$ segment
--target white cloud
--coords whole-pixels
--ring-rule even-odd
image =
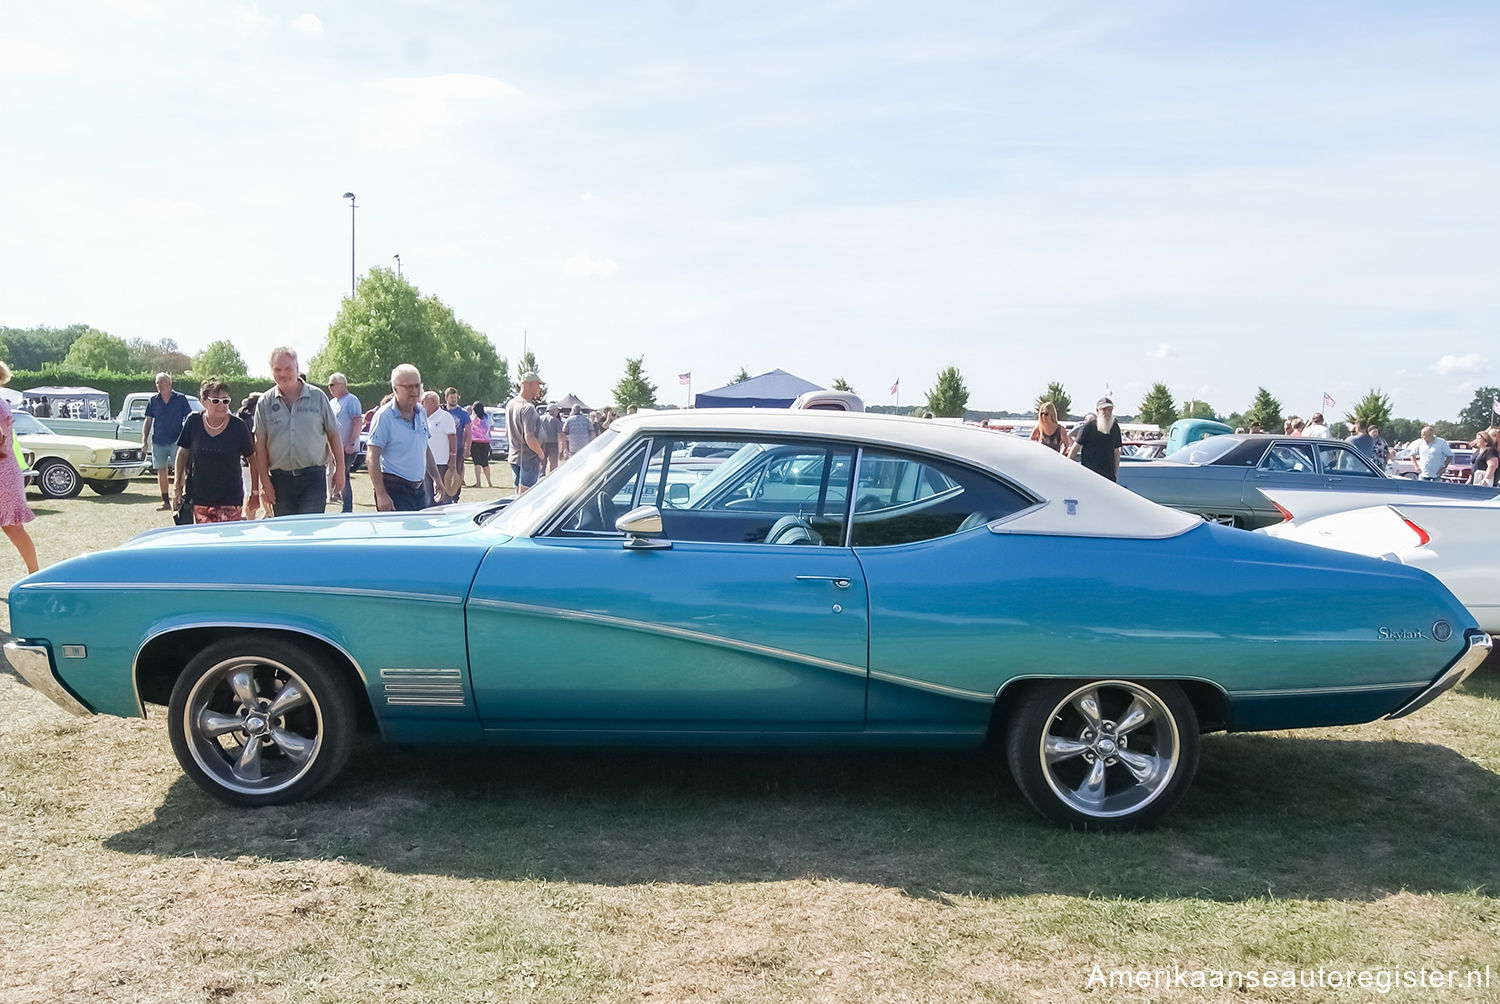
[[[132,18],[140,20],[155,18],[161,15],[161,8],[152,0],[106,0],[106,6],[125,14]]]
[[[575,255],[566,260],[564,270],[567,275],[576,277],[589,276],[614,276],[618,270],[618,265],[613,259],[595,259],[582,255]]]
[[[425,260],[440,261],[452,261],[464,258],[466,253],[463,245],[452,242],[419,245],[415,250],[415,254],[408,259],[408,263]]]
[[[297,29],[309,33],[321,31],[321,20],[315,15],[310,13],[306,13],[297,18],[292,22],[292,26]]]
[[[0,39],[0,73],[29,74],[50,74],[67,72],[74,68],[76,60],[72,54],[45,44],[19,39]]]
[[[1153,351],[1147,353],[1148,357],[1160,360],[1165,359],[1175,354],[1170,344],[1164,342],[1159,344]]]
[[[1489,368],[1488,359],[1477,353],[1472,353],[1462,356],[1457,356],[1450,354],[1445,355],[1432,365],[1433,371],[1440,375],[1445,376],[1456,374],[1472,374],[1484,372]]]
[[[519,89],[497,78],[478,74],[446,74],[429,77],[390,78],[374,82],[369,86],[375,93],[375,101],[362,118],[361,139],[366,148],[382,150],[416,149],[430,144],[446,130],[474,117],[494,113],[503,103],[520,95]]]

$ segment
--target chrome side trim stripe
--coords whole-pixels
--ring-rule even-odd
[[[548,619],[565,620],[669,637],[736,651],[741,651],[863,677],[867,676],[867,668],[756,643],[680,628],[590,612],[543,607],[520,603],[483,598],[469,600],[470,609],[479,608]]]
[[[1468,648],[1447,670],[1409,702],[1386,717],[1392,719],[1404,717],[1421,708],[1442,694],[1463,682],[1487,657],[1493,645],[1492,637],[1484,632],[1469,636]]]
[[[450,707],[464,708],[467,704],[462,670],[457,668],[383,668],[379,671],[387,706]]]
[[[910,678],[872,669],[869,675],[872,680],[903,686],[957,698],[994,704],[996,694],[989,692],[978,692]]]
[[[44,589],[50,592],[125,591],[173,591],[296,594],[315,593],[321,595],[395,599],[405,602],[423,602],[447,605],[460,605],[465,601],[462,595],[444,596],[389,590],[321,585],[300,586],[277,584],[200,583],[84,582],[40,582],[17,584],[16,589]]]
[[[53,673],[49,651],[45,645],[32,645],[13,640],[3,646],[7,661],[34,689],[70,713],[81,716],[88,716],[93,713],[63,687]]]

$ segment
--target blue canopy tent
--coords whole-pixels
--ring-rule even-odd
[[[826,389],[778,368],[749,379],[695,395],[695,406],[699,408],[722,407],[749,408],[787,408],[805,391]]]

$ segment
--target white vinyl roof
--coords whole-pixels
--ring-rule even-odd
[[[617,419],[612,427],[627,435],[640,428],[689,438],[716,433],[835,437],[870,446],[926,452],[969,463],[1008,480],[1043,500],[1044,504],[992,527],[997,532],[1152,538],[1177,535],[1202,523],[1199,517],[1161,506],[1093,473],[1036,442],[976,427],[882,414],[770,409],[694,409],[645,412]]]

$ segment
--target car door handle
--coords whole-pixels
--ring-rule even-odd
[[[797,581],[823,581],[830,582],[840,589],[849,589],[851,581],[848,577],[838,576],[814,575],[798,575],[795,577]]]

